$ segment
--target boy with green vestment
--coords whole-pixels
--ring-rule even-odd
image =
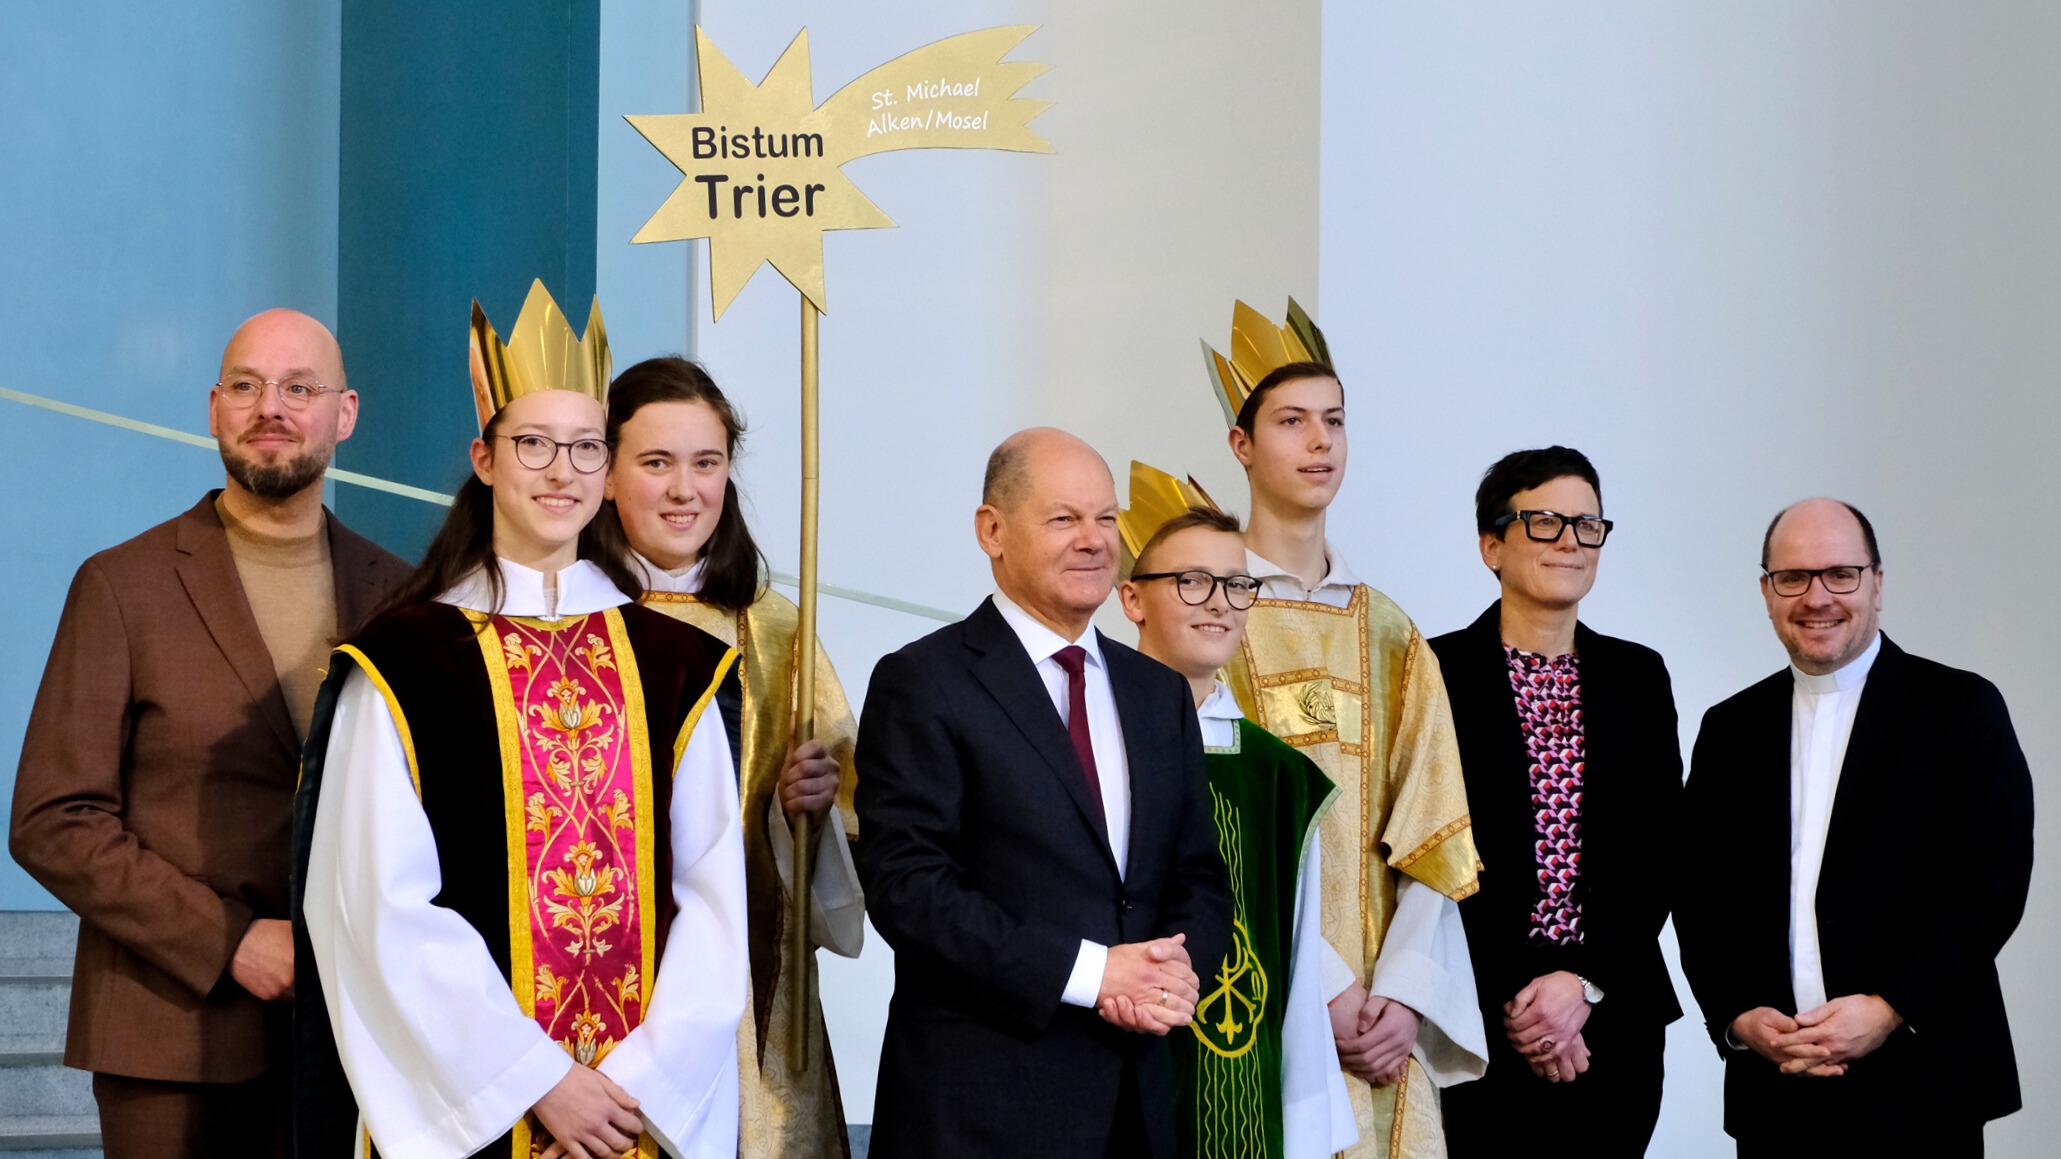
[[[1317,822],[1337,790],[1311,760],[1243,717],[1230,690],[1216,675],[1237,649],[1260,583],[1245,573],[1245,547],[1236,519],[1212,508],[1198,492],[1142,464],[1133,464],[1130,507],[1119,519],[1131,570],[1119,593],[1125,613],[1140,628],[1140,650],[1186,676],[1193,689],[1204,742],[1209,795],[1234,898],[1232,946],[1219,963],[1195,963],[1203,979],[1192,1023],[1170,1035],[1175,1057],[1178,1154],[1184,1157],[1328,1156],[1353,1144],[1357,1131],[1337,1057],[1320,974]]]

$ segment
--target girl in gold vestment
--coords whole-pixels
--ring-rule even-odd
[[[752,1007],[740,1028],[741,1157],[845,1157],[850,1151],[814,973],[791,959],[784,926],[792,874],[790,818],[808,815],[819,838],[812,857],[810,943],[848,957],[858,956],[863,936],[863,900],[848,846],[856,837],[851,761],[856,725],[841,686],[819,645],[815,686],[815,740],[793,745],[797,607],[766,584],[762,559],[741,513],[732,467],[743,426],[727,398],[697,364],[668,356],[643,361],[617,377],[610,389],[607,436],[614,453],[603,509],[587,533],[596,551],[614,550],[643,580],[643,602],[729,642],[743,653],[739,772],[746,842]],[[796,998],[808,1003],[807,1069],[793,1072],[790,1005]]]

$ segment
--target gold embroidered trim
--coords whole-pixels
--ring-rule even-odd
[[[1460,817],[1442,827],[1413,850],[1401,857],[1390,862],[1395,869],[1402,870],[1429,853],[1433,849],[1455,834],[1471,826],[1471,813]]]
[[[1354,588],[1353,600],[1343,607],[1331,605],[1320,601],[1271,598],[1263,598],[1256,601],[1254,607],[1291,608],[1341,616],[1353,616],[1352,602],[1357,602],[1365,585],[1357,584]]]
[[[1412,1060],[1406,1059],[1395,1089],[1395,1101],[1389,1141],[1389,1155],[1393,1157],[1403,1155],[1402,1151],[1410,1070]]]
[[[602,614],[616,658],[623,695],[623,724],[628,734],[637,825],[635,830],[641,967],[640,989],[641,1010],[648,1010],[657,966],[655,945],[658,907],[655,901],[654,830],[659,822],[655,814],[652,756],[640,672],[619,608],[607,608]]]
[[[377,668],[361,650],[351,645],[341,645],[334,651],[350,656],[385,700],[403,748],[411,781],[419,801],[422,794],[416,752],[412,740],[412,734],[405,715],[391,687]]]
[[[730,648],[717,666],[709,684],[687,716],[674,745],[674,768],[675,774],[689,738],[703,711],[712,700],[723,680],[733,665],[737,664],[740,654],[736,648]]]
[[[1306,668],[1255,678],[1254,685],[1258,688],[1272,688],[1326,678],[1328,674],[1322,668]]]
[[[662,603],[698,604],[702,602],[696,594],[655,590],[648,590],[642,594],[638,602],[647,606]]]
[[[503,644],[496,632],[486,630],[492,618],[468,609],[465,614],[475,627],[488,675],[495,712],[501,757],[507,861],[511,989],[525,1018],[535,1019],[535,976],[525,818],[523,814],[523,748]],[[527,1122],[519,1122],[515,1127],[519,1148],[526,1143]]]
[[[1390,864],[1399,871],[1406,871],[1409,866],[1455,835],[1471,826],[1471,814],[1461,817],[1443,827],[1415,849]],[[1480,890],[1478,877],[1456,891],[1446,892],[1446,896],[1457,902],[1472,896]],[[1477,875],[1485,867],[1477,855],[1474,868]]]

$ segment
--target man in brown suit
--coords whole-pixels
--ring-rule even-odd
[[[330,650],[407,574],[402,561],[347,529],[322,506],[322,477],[358,412],[334,337],[311,317],[276,309],[249,319],[229,341],[208,410],[227,473],[226,485],[183,514],[86,560],[71,585],[24,741],[14,800],[10,847],[16,861],[81,917],[65,1063],[92,1071],[107,1157],[283,1155],[288,1098],[284,1039],[292,995],[293,940],[287,914],[290,808],[301,744]]]

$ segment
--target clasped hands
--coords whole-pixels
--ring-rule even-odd
[[[1730,1028],[1733,1039],[1776,1064],[1783,1074],[1825,1078],[1842,1076],[1851,1062],[1878,1049],[1904,1020],[1885,1000],[1875,995],[1845,995],[1791,1017],[1771,1007],[1758,1007],[1735,1017]]]
[[[1589,1068],[1590,1054],[1581,1033],[1591,1012],[1580,977],[1568,971],[1556,971],[1532,980],[1504,1005],[1504,1029],[1509,1043],[1526,1061],[1535,1075],[1554,1083],[1572,1082]]]
[[[1355,984],[1344,990],[1328,1003],[1337,1053],[1344,1070],[1380,1089],[1397,1083],[1404,1073],[1421,1027],[1421,1015],[1403,1002],[1373,994]]]
[[[1104,1020],[1129,1031],[1160,1036],[1190,1023],[1199,997],[1199,982],[1185,947],[1185,933],[1166,938],[1109,947],[1097,1000],[1097,1011]]]
[[[643,1124],[638,1102],[605,1074],[576,1063],[532,1109],[552,1140],[539,1159],[613,1159],[635,1149]]]

